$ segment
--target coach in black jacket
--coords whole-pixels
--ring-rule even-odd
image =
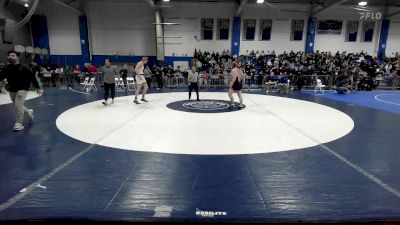
[[[9,64],[4,67],[0,73],[0,81],[7,79],[8,85],[8,90],[16,112],[16,122],[14,126],[14,131],[19,131],[24,129],[23,123],[24,113],[27,113],[31,122],[33,119],[33,109],[27,109],[24,105],[25,100],[27,96],[28,91],[30,87],[31,83],[33,83],[37,90],[38,95],[41,95],[43,92],[35,76],[31,70],[27,66],[20,64],[19,54],[14,51],[8,51],[8,60]]]

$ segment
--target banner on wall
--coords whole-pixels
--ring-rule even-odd
[[[341,34],[342,29],[343,21],[337,20],[318,20],[317,30],[318,34]]]

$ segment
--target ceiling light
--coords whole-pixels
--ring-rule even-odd
[[[264,3],[264,0],[257,0],[257,3]]]
[[[367,2],[366,1],[362,1],[358,3],[359,6],[363,6],[367,5]]]
[[[28,8],[26,7],[29,7],[29,5],[30,4],[26,3],[25,2],[24,7]]]
[[[162,0],[165,2],[169,2],[171,0]]]
[[[168,22],[164,23],[152,23],[155,25],[180,25],[180,23],[171,23]]]

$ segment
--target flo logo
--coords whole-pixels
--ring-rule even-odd
[[[185,112],[198,113],[222,113],[238,111],[239,109],[238,105],[236,102],[231,108],[230,102],[225,100],[210,100],[192,101],[185,100],[181,101],[174,102],[167,104],[167,107],[171,109]]]
[[[227,212],[213,211],[203,211],[201,210],[196,208],[196,216],[206,217],[223,216],[227,216]]]
[[[360,14],[360,20],[378,20],[382,19],[382,13],[378,12],[370,11],[366,12],[362,12],[358,13]]]
[[[225,102],[219,101],[208,100],[206,101],[190,101],[183,104],[183,107],[190,108],[188,109],[206,110],[214,110],[225,109],[229,107],[229,104]]]

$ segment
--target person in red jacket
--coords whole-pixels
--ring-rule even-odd
[[[99,74],[99,70],[94,64],[90,63],[89,64],[88,69],[89,77],[91,78],[95,78],[95,83],[97,84],[101,84],[101,86],[104,86],[101,83],[102,79],[101,74]],[[100,76],[97,76],[98,75]]]

